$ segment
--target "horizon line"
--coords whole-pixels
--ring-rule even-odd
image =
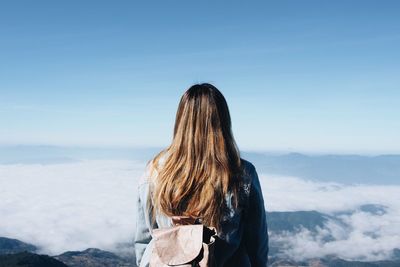
[[[353,155],[360,156],[400,156],[400,152],[392,151],[364,151],[332,150],[315,150],[293,149],[288,148],[284,149],[262,148],[257,149],[249,147],[245,147],[243,148],[239,148],[240,152],[256,153],[265,154],[293,154],[314,155],[316,156],[321,155],[344,155],[349,156]],[[63,144],[41,143],[0,143],[0,148],[5,147],[11,148],[14,147],[38,147],[61,148],[101,149],[160,149],[160,150],[164,149],[169,145],[148,145],[128,144],[124,145],[120,144]]]

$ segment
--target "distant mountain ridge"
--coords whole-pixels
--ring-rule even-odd
[[[249,152],[243,152],[242,156],[252,162],[260,173],[274,174],[286,176],[293,176],[301,178],[322,181],[332,181],[345,184],[357,183],[368,184],[383,184],[400,185],[400,155],[379,155],[375,156],[353,155],[307,155],[298,153],[280,154],[261,153]]]
[[[376,184],[400,184],[400,155],[378,155],[374,156],[337,154],[315,155],[309,155],[298,153],[281,153],[241,151],[241,157],[252,162],[260,173],[300,177],[301,178],[322,181],[332,181],[346,184],[353,183]],[[4,146],[0,146],[0,164],[14,164],[18,163],[25,164],[44,164],[67,163],[76,162],[83,159],[119,159],[136,160],[146,162],[164,148],[160,147],[132,147],[118,148],[86,147],[68,147],[44,145],[24,145]]]

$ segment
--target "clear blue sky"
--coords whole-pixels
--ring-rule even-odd
[[[48,1],[2,1],[0,11],[0,144],[36,144],[118,146],[167,146],[171,140],[176,109],[182,93],[194,82],[212,82],[225,94],[231,112],[234,135],[240,149],[361,153],[400,153],[400,1],[265,1],[245,4],[241,1],[157,1]]]

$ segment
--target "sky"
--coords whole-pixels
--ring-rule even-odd
[[[224,95],[230,108],[234,136],[240,149],[310,152],[366,153],[400,153],[400,42],[400,3],[396,1],[261,1],[246,4],[242,1],[160,1],[156,2],[114,1],[2,1],[0,11],[0,145],[33,144],[96,146],[167,146],[171,142],[176,111],[181,95],[195,82],[212,82]]]

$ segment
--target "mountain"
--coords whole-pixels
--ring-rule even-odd
[[[269,230],[273,232],[278,233],[283,231],[287,231],[294,232],[301,227],[305,228],[313,232],[317,227],[323,227],[325,222],[331,217],[315,211],[296,211],[294,212],[267,212]]]
[[[292,260],[277,258],[273,258],[269,259],[268,267],[291,267],[289,266],[298,267],[356,267],[400,267],[400,261],[376,261],[372,262],[350,261],[345,260],[335,257],[326,257],[321,259],[312,259],[304,261],[298,262]]]
[[[79,267],[134,267],[135,258],[132,257],[121,249],[122,253],[127,256],[122,257],[113,253],[95,248],[89,248],[83,251],[69,251],[52,257],[45,255],[41,255],[34,253],[37,251],[37,247],[31,244],[23,242],[19,240],[5,237],[0,237],[0,267],[7,267],[19,266],[28,267],[56,267],[60,266]]]
[[[400,155],[375,155],[377,156],[338,154],[312,155],[297,153],[280,153],[245,151],[240,151],[242,158],[246,159],[252,162],[260,173],[293,176],[308,179],[322,181],[332,181],[347,184],[356,183],[379,184],[400,184]],[[126,147],[122,148],[108,147],[85,147],[38,145],[2,145],[0,148],[0,164],[14,164],[18,163],[25,164],[48,164],[76,162],[85,159],[121,159],[136,160],[146,162],[164,148],[162,147]]]
[[[113,253],[95,248],[89,248],[83,251],[69,251],[53,257],[67,264],[70,267],[130,267],[134,267],[134,259],[123,258]]]
[[[20,252],[12,254],[6,254],[0,255],[0,267],[69,267],[61,262],[49,256],[45,255],[40,255],[33,253],[25,251],[26,252]]]
[[[290,176],[294,176],[306,179],[321,181],[332,181],[347,184],[359,183],[370,184],[400,184],[400,155],[379,155],[375,156],[355,155],[307,155],[299,153],[278,154],[274,153],[264,153],[248,152],[244,151],[241,156],[250,161],[255,165],[258,172],[263,173]]]
[[[77,162],[83,159],[91,159],[95,160],[100,159],[123,159],[147,161],[163,148],[155,147],[148,147],[144,148],[140,147],[127,147],[123,148],[105,147],[85,147],[63,146],[39,145],[0,145],[0,164],[47,164],[66,163]]]
[[[33,245],[31,244],[25,243],[16,239],[8,238],[4,237],[0,237],[0,255],[3,254],[8,254],[21,252],[25,251],[32,252],[36,252],[37,248]]]
[[[400,261],[376,261],[370,262],[352,261],[348,261],[338,258],[330,258],[332,259],[326,258],[328,259],[323,259],[321,260],[321,264],[325,264],[325,266],[330,267],[399,267],[400,265]]]

